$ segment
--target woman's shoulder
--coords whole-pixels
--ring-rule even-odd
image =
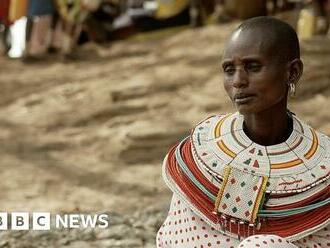
[[[294,124],[294,128],[297,133],[303,138],[304,138],[304,141],[310,141],[313,147],[314,144],[315,149],[319,148],[328,151],[325,153],[330,153],[330,138],[328,135],[321,131],[316,129],[311,125],[307,122],[294,115],[293,114]]]
[[[192,134],[197,131],[202,131],[204,134],[206,130],[210,130],[214,128],[219,128],[225,126],[223,125],[222,125],[226,119],[234,120],[239,117],[239,114],[237,113],[219,113],[221,114],[216,114],[205,117],[200,121],[196,124],[192,130]],[[227,120],[226,125],[228,122]],[[221,127],[220,125],[221,123]]]

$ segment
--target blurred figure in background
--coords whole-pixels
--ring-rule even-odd
[[[304,40],[312,38],[315,35],[324,35],[329,33],[329,0],[306,0],[301,2],[303,7],[301,10],[299,15],[299,19],[297,25],[297,32],[300,39]]]
[[[83,24],[86,19],[91,11],[95,11],[99,7],[101,0],[56,0],[57,7],[60,17],[60,22],[59,24],[62,31],[62,37],[61,35],[62,42],[61,51],[66,59],[76,59],[77,57],[76,51],[77,42],[82,30]]]
[[[216,0],[215,3],[216,4],[215,7],[214,15],[216,22],[221,23],[230,21],[230,20],[229,16],[225,13],[224,6],[225,0]]]
[[[9,49],[9,45],[7,41],[7,37],[9,29],[10,23],[9,18],[9,14],[10,0],[1,0],[0,3],[0,54],[5,54],[7,53]]]
[[[190,0],[190,22],[192,27],[199,27],[204,26],[207,18],[207,14],[205,10],[206,9],[202,0]],[[210,1],[210,5],[213,7],[214,7],[214,3]]]
[[[31,61],[29,60],[39,59],[43,58],[46,54],[51,43],[53,34],[52,29],[51,29],[55,14],[55,6],[52,0],[29,0],[27,15],[27,21],[26,36],[27,44],[25,57],[25,61]]]
[[[284,11],[290,8],[291,7],[292,9],[295,5],[295,4],[299,2],[300,1],[292,1],[284,0],[278,1],[280,0],[268,0],[268,4],[269,2],[271,6],[271,9],[269,13],[273,15],[281,11]]]
[[[27,15],[28,0],[10,0],[9,11],[9,20],[12,24],[13,23],[23,17]],[[2,1],[4,0],[0,0]]]
[[[317,23],[317,28],[316,33],[319,34],[326,34],[329,28],[329,1],[327,0],[316,0],[315,3],[314,3],[317,15],[319,17]]]

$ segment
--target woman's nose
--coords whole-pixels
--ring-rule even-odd
[[[237,68],[235,71],[235,73],[233,79],[233,87],[238,88],[246,87],[248,83],[247,75],[244,69],[240,68]]]

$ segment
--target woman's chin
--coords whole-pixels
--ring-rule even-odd
[[[236,109],[239,113],[243,115],[248,114],[250,114],[257,113],[256,109],[251,106],[247,105],[235,105]]]

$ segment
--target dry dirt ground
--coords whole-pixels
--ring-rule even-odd
[[[161,178],[161,161],[170,145],[187,135],[195,123],[209,115],[234,111],[222,88],[220,64],[220,56],[225,39],[237,24],[221,26],[211,26],[197,30],[186,30],[171,36],[139,40],[121,41],[105,47],[87,44],[80,51],[81,60],[69,63],[49,59],[41,63],[26,65],[19,61],[0,58],[0,155],[0,209],[8,212],[19,211],[49,211],[53,213],[74,212],[110,212],[114,216],[113,229],[107,234],[91,231],[49,232],[45,234],[4,232],[0,233],[0,247],[153,247],[154,234],[164,215],[171,196]],[[330,135],[330,41],[324,38],[316,38],[302,45],[305,73],[298,90],[298,97],[290,102],[291,110],[318,129]],[[121,228],[114,230],[115,223],[124,224]],[[139,229],[141,234],[132,234]]]

